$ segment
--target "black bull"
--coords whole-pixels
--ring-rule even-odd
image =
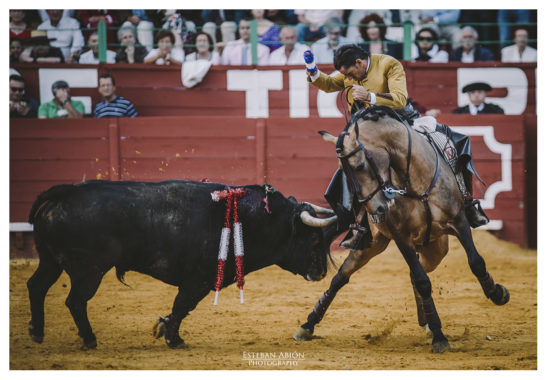
[[[117,278],[123,282],[124,273],[131,270],[146,274],[179,288],[171,314],[160,319],[156,337],[164,336],[169,347],[184,347],[178,331],[182,320],[214,287],[217,271],[217,260],[220,236],[225,214],[225,203],[212,201],[211,192],[227,189],[223,184],[186,181],[169,181],[158,183],[91,181],[82,184],[56,186],[39,195],[30,212],[29,222],[34,224],[34,238],[40,260],[38,268],[28,282],[32,318],[30,324],[29,333],[35,342],[42,342],[44,334],[44,300],[48,290],[65,269],[71,280],[71,289],[65,302],[73,317],[85,347],[96,347],[96,339],[87,316],[87,303],[95,294],[105,273],[115,266]],[[275,264],[295,274],[299,274],[309,280],[321,280],[326,274],[330,242],[336,233],[336,217],[321,219],[314,216],[318,208],[306,203],[298,203],[293,197],[285,198],[280,192],[268,193],[268,213],[265,206],[265,190],[260,185],[244,186],[245,194],[239,203],[239,213],[243,228],[245,255],[243,272],[248,273]],[[233,254],[229,254],[226,265],[223,288],[234,282],[235,268]]]

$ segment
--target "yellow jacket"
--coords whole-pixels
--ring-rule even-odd
[[[381,93],[390,94],[393,100],[386,99],[376,95],[376,105],[383,105],[395,109],[405,108],[407,101],[407,97],[406,78],[404,70],[400,62],[391,56],[380,54],[372,54],[370,57],[370,65],[367,76],[361,81],[357,81],[347,78],[341,73],[331,76],[321,73],[319,78],[312,82],[308,76],[308,81],[312,83],[317,88],[326,92],[333,92],[340,91],[355,84],[361,85],[367,90],[374,93]],[[349,108],[351,110],[353,103],[352,89],[350,90],[348,98]]]

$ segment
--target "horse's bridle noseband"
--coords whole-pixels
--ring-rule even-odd
[[[421,194],[410,192],[410,164],[412,149],[412,139],[410,127],[407,123],[400,119],[397,114],[397,118],[406,127],[408,134],[408,141],[407,160],[404,189],[397,189],[391,185],[391,178],[387,181],[383,179],[371,153],[366,148],[359,139],[359,130],[356,118],[354,130],[355,130],[357,147],[347,154],[342,153],[344,148],[343,143],[345,137],[349,135],[349,127],[352,123],[348,123],[344,131],[338,137],[336,145],[336,153],[342,164],[342,168],[347,177],[348,187],[351,193],[357,197],[358,205],[353,204],[353,208],[356,220],[356,224],[349,227],[361,231],[362,231],[361,221],[366,214],[366,205],[381,189],[387,199],[394,199],[397,194],[408,197],[421,200],[426,210],[427,226],[425,237],[423,245],[428,245],[431,231],[432,219],[431,211],[428,202],[429,196],[437,181],[439,175],[440,163],[439,155],[433,144],[431,136],[426,132],[426,135],[433,148],[436,155],[436,169],[432,180],[427,190]],[[356,176],[355,171],[349,163],[349,158],[361,151],[364,153],[366,160],[370,167],[373,174],[378,182],[378,186],[366,197],[362,195],[362,188]],[[375,108],[385,109],[386,108],[376,106]],[[390,111],[396,115],[391,109],[387,109]]]

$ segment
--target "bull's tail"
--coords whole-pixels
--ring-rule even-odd
[[[28,221],[30,224],[34,224],[35,218],[42,206],[47,202],[56,200],[70,193],[75,189],[74,185],[63,184],[61,185],[53,186],[48,190],[39,194],[32,207],[30,211]]]

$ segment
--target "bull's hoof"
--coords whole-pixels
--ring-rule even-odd
[[[313,337],[312,332],[302,327],[299,327],[299,328],[293,336],[294,340],[299,341],[308,341],[312,340]]]
[[[44,337],[43,333],[44,332],[40,333],[33,327],[32,323],[33,322],[29,323],[29,327],[28,331],[31,338],[34,342],[42,344]]]
[[[189,347],[188,346],[180,337],[176,337],[178,338],[172,340],[166,339],[166,342],[168,346],[172,349],[186,349]]]
[[[156,322],[153,327],[153,336],[157,339],[158,339],[164,336],[166,332],[167,326],[166,322],[163,318],[159,318]]]
[[[494,293],[490,298],[494,304],[498,305],[502,305],[506,304],[509,300],[510,298],[510,294],[508,290],[503,285],[497,284],[496,285],[496,289]]]
[[[447,340],[443,340],[443,341],[434,342],[433,344],[432,351],[434,353],[441,353],[445,351],[450,351],[451,349],[451,347]]]

